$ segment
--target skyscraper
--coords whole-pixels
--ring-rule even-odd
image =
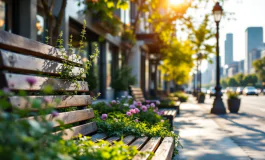
[[[226,34],[225,47],[225,65],[230,65],[233,61],[233,34],[229,33],[230,34]]]
[[[246,43],[245,46],[246,46],[245,53],[245,59],[244,70],[246,74],[250,73],[251,67],[251,51],[254,49],[259,49],[263,44],[263,28],[261,27],[248,27],[245,32],[245,39]]]

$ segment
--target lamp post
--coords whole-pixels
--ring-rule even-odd
[[[215,88],[216,92],[214,101],[213,106],[211,110],[211,113],[216,114],[226,114],[226,110],[223,102],[222,99],[221,87],[220,82],[220,72],[219,55],[219,25],[222,15],[223,10],[219,3],[220,2],[217,2],[214,7],[213,10],[214,19],[216,23],[217,29],[216,37],[217,41],[216,52],[217,53],[216,58],[216,86]]]

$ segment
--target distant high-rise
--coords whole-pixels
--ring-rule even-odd
[[[225,65],[230,65],[233,61],[233,34],[229,33],[230,34],[226,34],[225,47]]]
[[[245,47],[246,45],[245,54],[245,59],[244,70],[246,74],[250,73],[251,67],[251,62],[252,64],[251,57],[251,51],[254,49],[258,49],[263,46],[263,28],[261,27],[248,27],[245,32],[245,40],[246,42]]]

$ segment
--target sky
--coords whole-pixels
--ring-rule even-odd
[[[234,47],[233,49],[234,53],[233,57],[235,61],[241,60],[245,58],[245,32],[246,28],[251,27],[255,27],[259,26],[263,27],[263,32],[265,33],[265,4],[265,0],[228,0],[224,5],[223,7],[225,11],[234,12],[235,14],[233,17],[237,20],[225,21],[221,21],[220,38],[220,53],[222,57],[222,62],[224,65],[224,45],[225,37],[227,33],[233,33],[234,38],[233,43],[234,43]],[[265,39],[265,34],[264,35],[264,41]]]
[[[234,61],[238,61],[245,58],[245,30],[249,27],[263,27],[264,39],[265,41],[265,0],[225,0],[225,2],[222,6],[225,12],[229,12],[229,13],[233,12],[235,14],[232,16],[228,16],[222,19],[220,23],[220,45],[221,66],[224,66],[224,45],[227,33],[233,33],[233,50],[234,54],[233,57]],[[197,19],[199,24],[202,20],[200,15],[211,12],[215,2],[211,1],[206,7],[203,3],[200,9],[195,12],[191,12],[192,16],[193,16]],[[207,61],[203,61],[202,66],[202,71],[205,71],[207,68]],[[233,19],[228,21],[228,18]],[[212,41],[216,44],[215,40]]]

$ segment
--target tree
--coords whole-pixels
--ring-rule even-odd
[[[233,77],[232,77],[228,79],[228,86],[230,86],[234,87],[238,86],[238,84],[235,78]]]
[[[67,4],[67,0],[62,0],[61,6],[59,11],[58,15],[53,15],[54,6],[55,0],[50,0],[52,1],[46,0],[41,0],[44,11],[46,16],[45,17],[48,24],[47,27],[48,25],[48,40],[47,40],[50,45],[55,46],[56,46],[57,42],[57,39],[59,35],[60,31],[61,24],[62,24],[65,13],[65,9]]]
[[[259,79],[261,82],[265,82],[265,57],[262,58],[253,62],[253,67],[254,67]]]

